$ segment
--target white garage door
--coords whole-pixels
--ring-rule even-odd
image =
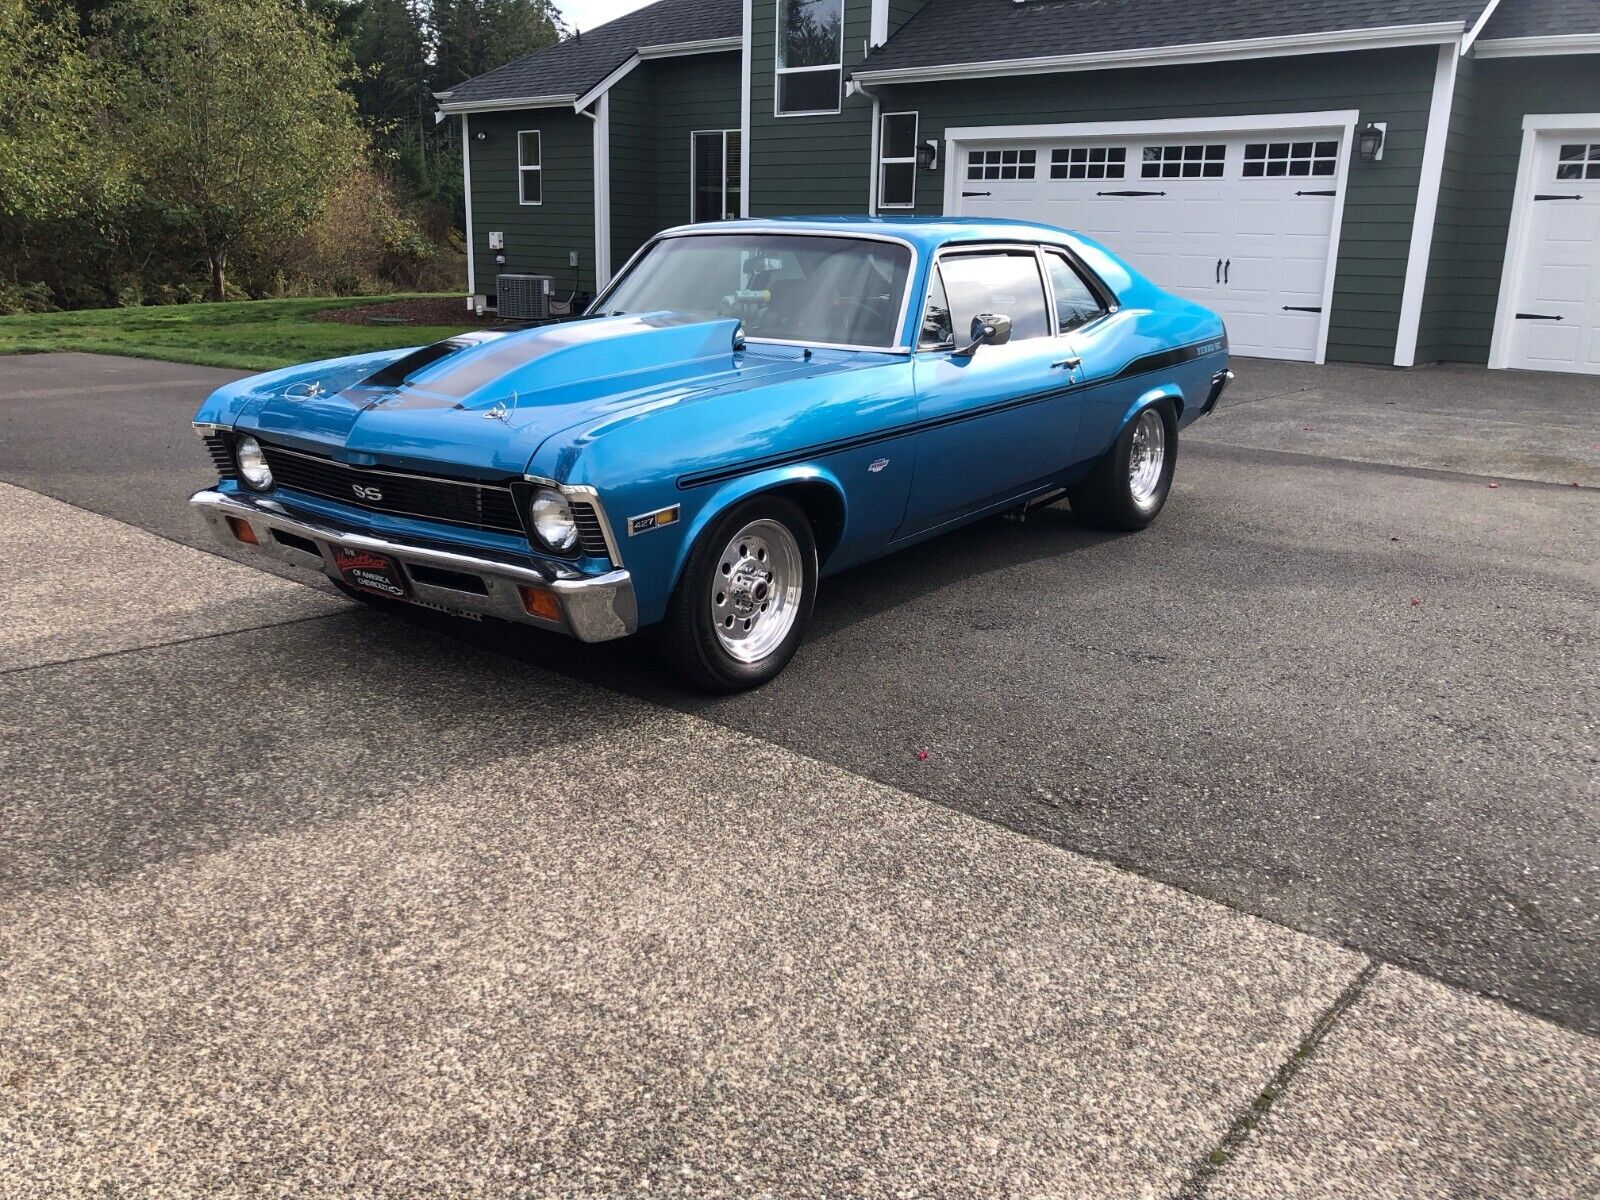
[[[1024,218],[1078,231],[1107,245],[1159,285],[1210,307],[1225,319],[1233,351],[1245,355],[1315,361],[1321,348],[1324,298],[1339,190],[1343,185],[1342,129],[1282,131],[1086,140],[975,142],[964,145],[955,194],[956,211],[968,215]]]
[[[1510,283],[1513,309],[1507,365],[1520,368],[1600,374],[1600,130],[1542,135],[1536,144],[1522,253]]]

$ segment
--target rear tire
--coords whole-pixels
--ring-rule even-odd
[[[697,539],[672,596],[658,634],[663,653],[678,674],[693,687],[713,693],[733,693],[762,685],[782,671],[797,650],[813,605],[817,582],[817,554],[811,525],[799,507],[783,496],[758,496],[737,505],[713,522]]]
[[[1099,461],[1088,476],[1067,488],[1073,512],[1085,524],[1107,529],[1134,531],[1144,528],[1159,514],[1169,495],[1176,464],[1178,443],[1176,421],[1171,402],[1162,400],[1144,409],[1125,425],[1111,449]]]

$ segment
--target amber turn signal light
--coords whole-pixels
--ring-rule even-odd
[[[533,616],[555,622],[561,622],[561,612],[558,600],[552,591],[541,587],[519,586],[519,592],[526,611]]]
[[[258,539],[248,521],[230,515],[227,519],[233,534],[238,541],[253,545],[259,545]]]

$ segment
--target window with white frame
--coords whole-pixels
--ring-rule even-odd
[[[878,205],[880,209],[909,209],[915,207],[916,167],[918,116],[917,112],[883,113],[880,123],[880,153]]]
[[[1594,143],[1561,144],[1555,176],[1559,180],[1576,180],[1581,179],[1600,180],[1600,144]]]
[[[841,108],[843,29],[843,0],[777,0],[777,33],[775,87],[775,114],[781,116],[835,113]]]
[[[1120,179],[1124,177],[1126,161],[1126,147],[1117,146],[1113,147],[1065,147],[1052,149],[1050,175],[1051,179]]]
[[[1037,154],[1035,150],[995,149],[969,151],[967,162],[967,180],[1019,179],[1033,179],[1035,175]]]
[[[1207,178],[1221,178],[1224,172],[1225,146],[1221,144],[1191,145],[1147,145],[1142,150],[1141,177],[1146,179]]]
[[[1280,177],[1331,176],[1335,175],[1338,153],[1338,142],[1333,140],[1262,143],[1245,143],[1242,170],[1243,177]]]
[[[741,146],[741,130],[716,130],[691,132],[691,220],[695,223],[737,218],[740,210]]]
[[[542,152],[540,131],[535,130],[524,130],[517,133],[519,203],[526,205],[537,205],[542,203]]]

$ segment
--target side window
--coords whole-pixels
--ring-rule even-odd
[[[918,344],[920,348],[932,348],[954,344],[954,334],[949,308],[949,302],[939,269],[936,265],[931,273],[926,304],[923,313]]]
[[[1031,251],[1016,253],[981,253],[948,255],[940,260],[940,271],[947,294],[952,329],[958,340],[965,337],[974,316],[982,314],[1008,315],[1012,323],[1012,341],[1047,336],[1048,324],[1044,294],[1036,257]]]
[[[1046,257],[1055,304],[1059,333],[1065,333],[1077,328],[1100,316],[1105,310],[1099,299],[1063,254],[1047,250]]]
[[[525,205],[536,205],[542,203],[542,156],[541,135],[538,130],[524,130],[517,133],[519,203]]]

